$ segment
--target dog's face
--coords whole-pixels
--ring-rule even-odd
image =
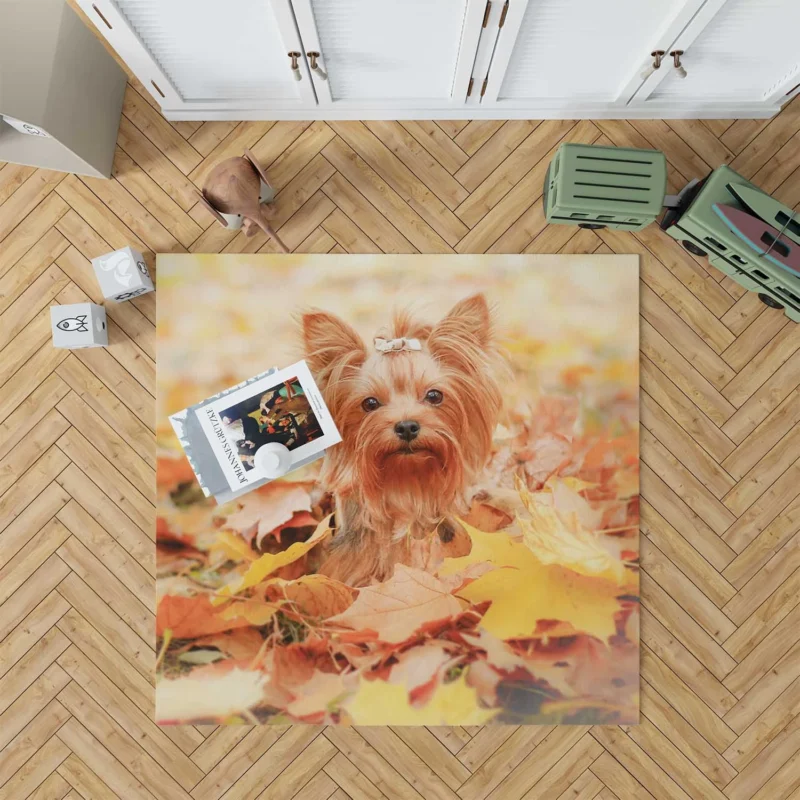
[[[380,334],[390,338],[396,349],[382,350],[364,343],[355,331],[337,316],[312,310],[302,317],[305,354],[344,441],[329,452],[325,479],[331,489],[351,493],[377,513],[396,516],[400,508],[435,518],[438,510],[452,505],[466,484],[487,461],[501,401],[497,378],[498,359],[487,302],[481,294],[460,302],[436,326],[423,325],[404,313],[396,317],[391,330]]]

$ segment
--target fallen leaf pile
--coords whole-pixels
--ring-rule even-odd
[[[307,467],[300,480],[275,481],[222,507],[203,498],[180,451],[165,433],[159,455],[157,716],[161,723],[298,723],[478,725],[490,723],[630,723],[638,718],[638,454],[636,398],[628,377],[592,382],[595,371],[570,368],[561,375],[562,394],[537,394],[533,401],[512,397],[506,417],[496,432],[494,455],[454,538],[445,545],[434,530],[427,538],[408,540],[408,557],[387,581],[356,589],[317,573],[336,534],[332,501]]]

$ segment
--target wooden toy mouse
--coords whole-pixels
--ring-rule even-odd
[[[257,228],[261,228],[267,235],[271,236],[282,252],[290,252],[268,221],[276,211],[270,206],[262,203],[261,191],[262,182],[271,190],[267,176],[248,149],[243,156],[229,158],[216,165],[207,178],[202,191],[201,199],[206,207],[223,226],[231,228],[243,226],[246,236],[253,236]]]

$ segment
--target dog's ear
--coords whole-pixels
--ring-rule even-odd
[[[428,339],[428,346],[432,355],[443,363],[466,373],[481,372],[486,366],[488,357],[494,350],[494,334],[490,308],[483,294],[476,294],[457,303],[443,319],[434,326]]]
[[[305,358],[311,370],[320,380],[325,380],[336,368],[359,367],[366,358],[366,349],[364,343],[353,328],[336,315],[316,309],[312,309],[302,314],[301,321]]]
[[[430,346],[434,349],[437,342],[451,341],[460,341],[467,344],[484,348],[489,345],[493,337],[493,329],[490,309],[484,294],[480,293],[471,296],[457,303],[443,319],[433,327],[429,340]]]

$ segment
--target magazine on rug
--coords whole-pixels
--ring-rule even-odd
[[[269,480],[257,458],[257,451],[266,444],[277,443],[287,448],[291,457],[288,472],[322,456],[327,448],[341,441],[341,437],[305,361],[300,361],[283,369],[273,369],[176,414],[171,420],[192,462],[195,473],[206,495],[214,495],[222,503],[232,495],[249,490]],[[213,464],[209,463],[209,454],[213,459]]]

